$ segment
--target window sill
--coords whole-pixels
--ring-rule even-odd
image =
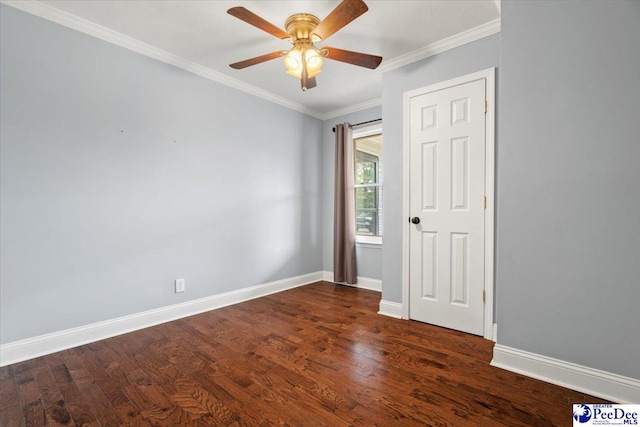
[[[382,236],[370,236],[356,235],[356,246],[360,247],[373,248],[380,249],[382,245]]]

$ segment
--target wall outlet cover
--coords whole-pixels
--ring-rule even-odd
[[[180,293],[185,292],[186,284],[186,280],[183,278],[179,279],[176,279],[175,282],[175,293]]]

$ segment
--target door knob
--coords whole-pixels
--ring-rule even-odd
[[[411,223],[415,224],[419,224],[420,222],[420,218],[418,217],[414,217],[410,219]]]

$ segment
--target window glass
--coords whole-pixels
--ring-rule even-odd
[[[354,139],[355,149],[355,187],[356,221],[356,234],[368,236],[382,236],[383,227],[382,222],[382,133],[377,133]]]

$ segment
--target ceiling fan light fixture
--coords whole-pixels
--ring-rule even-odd
[[[322,56],[319,54],[318,49],[311,45],[309,49],[306,50],[306,62],[308,71],[311,77],[321,72],[322,62],[323,64]]]
[[[303,13],[291,15],[285,22],[286,32],[243,7],[234,7],[226,11],[231,15],[282,40],[289,40],[293,46],[289,51],[277,51],[234,63],[229,65],[235,69],[241,69],[258,64],[283,56],[287,73],[299,79],[303,91],[317,86],[315,76],[322,72],[323,59],[325,58],[372,69],[377,68],[383,57],[335,48],[329,48],[325,47],[320,50],[313,45],[324,40],[369,10],[363,0],[342,0],[340,4],[336,7],[321,21],[314,15]]]
[[[300,50],[293,48],[285,55],[284,59],[284,63],[288,73],[296,77],[300,77],[302,70],[302,54]]]
[[[305,43],[307,44],[298,44],[287,53],[284,58],[284,64],[287,69],[287,73],[297,78],[301,78],[304,64],[306,63],[307,72],[308,77],[310,78],[315,76],[322,72],[322,57],[317,49],[311,44]]]

